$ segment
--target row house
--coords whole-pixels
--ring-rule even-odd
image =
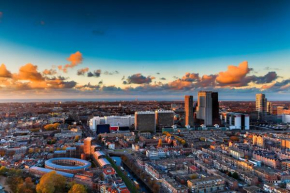
[[[276,168],[280,167],[280,162],[277,157],[277,156],[274,152],[270,152],[258,150],[259,151],[254,151],[253,154],[253,159],[260,161],[266,165],[271,167]]]

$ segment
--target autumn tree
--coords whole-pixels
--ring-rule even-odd
[[[27,177],[24,182],[24,183],[18,185],[18,192],[21,193],[33,193],[37,192],[35,190],[35,185],[30,177]]]
[[[71,188],[68,193],[87,193],[85,186],[84,186],[80,184],[74,184]]]
[[[157,147],[162,147],[162,139],[160,137]]]
[[[19,176],[13,175],[14,176],[9,176],[6,180],[7,183],[9,187],[12,191],[13,192],[17,193],[20,192],[19,189],[18,185],[23,183],[23,179]]]
[[[230,139],[231,141],[238,142],[239,141],[239,137],[235,136],[231,136]]]
[[[39,184],[37,184],[36,189],[37,193],[59,193],[63,192],[66,184],[66,178],[58,174],[54,171],[52,171],[42,176],[40,180]]]
[[[56,123],[52,124],[48,124],[44,126],[44,129],[47,130],[56,130],[60,124],[59,123]]]
[[[78,142],[80,138],[81,137],[77,135],[77,137],[76,135],[74,141],[77,142]]]

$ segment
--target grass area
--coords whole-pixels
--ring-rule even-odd
[[[138,192],[135,186],[132,182],[121,170],[112,159],[111,157],[107,156],[106,155],[107,160],[111,163],[112,167],[116,170],[117,173],[122,179],[131,193],[136,193]]]

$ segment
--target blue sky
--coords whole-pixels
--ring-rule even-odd
[[[288,82],[284,82],[283,88],[278,89],[273,85],[289,78],[288,73],[289,69],[290,39],[289,31],[290,1],[168,1],[163,0],[151,1],[134,0],[116,1],[81,1],[77,2],[67,1],[1,1],[0,12],[0,61],[13,74],[19,74],[19,69],[28,63],[32,63],[43,76],[42,81],[57,76],[66,77],[61,85],[72,80],[76,83],[74,87],[68,88],[58,85],[58,89],[46,82],[41,82],[44,86],[40,88],[29,85],[31,80],[21,79],[15,79],[16,75],[3,82],[1,88],[7,91],[0,98],[15,97],[24,98],[33,93],[38,97],[66,97],[71,93],[75,92],[77,97],[88,96],[88,92],[90,97],[119,96],[132,96],[136,97],[153,92],[152,87],[159,89],[153,94],[158,96],[158,92],[164,92],[177,97],[196,92],[201,89],[218,89],[220,96],[226,98],[230,89],[243,90],[243,98],[260,91],[266,92],[276,100],[284,100],[288,98]],[[237,66],[244,61],[248,61],[248,69],[240,81],[249,76],[264,76],[269,72],[275,71],[277,76],[273,77],[270,82],[253,81],[238,87],[230,81],[223,85],[219,82],[201,87],[193,80],[190,87],[186,82],[173,82],[181,78],[187,73],[199,73],[200,78],[204,75],[217,75],[221,72],[227,71],[229,65]],[[68,63],[66,59],[76,52],[81,52],[82,58],[75,66],[70,68],[65,72],[58,70],[59,64],[63,66]],[[96,71],[101,70],[100,76],[88,77],[86,73]],[[44,69],[53,69],[57,72],[50,75],[43,74]],[[83,91],[83,86],[88,84],[96,86],[90,90]],[[84,75],[77,75],[77,70],[88,68]],[[177,89],[170,86],[178,84],[188,86]],[[105,91],[108,86],[118,88],[112,91]],[[19,89],[14,84],[27,84]],[[141,82],[135,78],[150,80]],[[134,90],[129,88],[139,88]]]

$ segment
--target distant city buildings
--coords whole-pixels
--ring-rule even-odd
[[[156,127],[158,132],[162,130],[162,128],[167,127],[171,127],[174,123],[174,111],[170,110],[157,110],[155,111]]]
[[[88,137],[84,139],[84,152],[87,157],[89,157],[91,153],[92,140],[93,142],[94,138],[92,137]]]
[[[101,117],[97,116],[90,119],[89,121],[89,125],[90,129],[94,132],[96,132],[98,124],[99,125],[108,124],[112,127],[132,127],[134,124],[135,120],[135,116],[131,115],[126,115],[124,116],[107,116]]]
[[[194,126],[194,122],[193,107],[193,96],[190,95],[186,95],[185,98],[184,104],[185,114],[185,125],[188,126],[192,126],[190,127]]]
[[[229,112],[224,112],[226,113],[221,113],[221,119],[223,124],[231,130],[234,129],[249,130],[250,128],[250,118],[248,114],[239,113]]]
[[[267,113],[269,114],[273,114],[273,107],[272,102],[269,102],[268,100],[267,105]]]
[[[204,125],[209,125],[220,124],[219,111],[219,107],[218,94],[217,92],[207,91],[202,91],[198,92],[198,102],[196,114],[196,118],[202,120]]]
[[[156,131],[156,127],[155,112],[151,111],[138,111],[140,112],[135,112],[135,130],[139,131],[140,132],[151,132],[155,133]]]
[[[267,110],[267,97],[266,99],[265,94],[259,93],[260,94],[256,94],[256,110],[258,113],[258,118],[259,120],[263,120],[265,117]]]

